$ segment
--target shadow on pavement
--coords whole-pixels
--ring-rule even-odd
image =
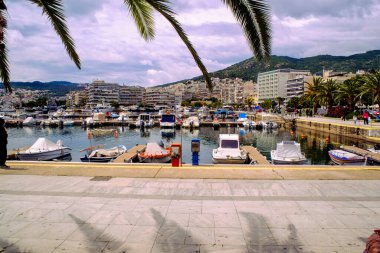
[[[8,242],[7,240],[0,239],[0,252],[8,252],[8,248],[12,247],[12,252],[24,252],[25,250],[24,251],[18,248],[15,244],[15,243]]]

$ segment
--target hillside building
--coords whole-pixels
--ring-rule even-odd
[[[145,88],[144,88],[140,86],[120,86],[119,95],[119,101],[118,99],[119,104],[124,106],[137,105],[143,103],[144,96],[145,92]]]
[[[89,96],[87,105],[91,108],[95,108],[98,104],[102,104],[106,103],[117,102],[119,101],[119,92],[120,88],[118,84],[114,83],[107,83],[104,81],[101,81],[97,80],[88,85],[88,94]]]

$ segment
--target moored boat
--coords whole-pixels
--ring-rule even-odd
[[[119,156],[123,154],[127,151],[127,149],[124,145],[120,145],[109,149],[99,149],[93,150],[90,154],[80,158],[82,162],[99,162],[104,163],[109,162],[115,159]]]
[[[294,141],[283,141],[279,143],[277,143],[277,145],[276,150],[272,150],[271,153],[271,159],[273,164],[302,164],[306,163],[307,160],[304,153],[301,152],[300,144]]]
[[[332,161],[337,164],[340,165],[350,164],[355,165],[363,165],[365,161],[365,159],[363,156],[357,155],[356,154],[341,150],[329,150],[328,153]]]
[[[24,151],[21,151],[17,153],[17,157],[21,160],[36,161],[47,161],[64,157],[69,156],[71,148],[63,146],[63,144],[60,140],[55,143],[45,138],[38,138],[38,140],[29,148]]]
[[[176,116],[173,114],[164,114],[161,116],[160,127],[163,128],[174,128],[176,124]]]
[[[239,140],[239,136],[236,134],[219,134],[219,146],[217,149],[213,149],[212,157],[213,163],[224,164],[242,164],[247,162],[248,158],[247,153],[243,150],[240,149]]]
[[[32,126],[36,125],[36,120],[32,117],[27,117],[23,122],[23,126]]]
[[[199,120],[197,116],[190,116],[190,117],[184,120],[182,126],[184,128],[199,128]]]
[[[144,152],[140,152],[138,155],[139,161],[142,163],[166,163],[171,161],[171,153],[170,148],[164,148],[154,142],[150,142],[152,143],[147,143],[147,145]]]

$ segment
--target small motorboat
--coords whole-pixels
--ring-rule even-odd
[[[363,165],[365,162],[365,158],[362,156],[356,155],[356,154],[341,150],[329,150],[328,153],[330,157],[333,162],[339,165],[344,165],[348,164],[355,165]]]
[[[93,150],[93,149],[95,147],[91,147],[81,150],[82,151],[86,151],[94,150],[90,154],[80,158],[82,162],[95,162],[106,163],[111,161],[115,159],[126,152],[127,148],[123,145],[121,145],[108,149],[99,149]]]
[[[74,121],[72,120],[64,120],[62,124],[64,125],[62,126],[74,126]]]
[[[137,127],[143,127],[147,128],[155,126],[154,125],[154,121],[151,115],[149,114],[140,114],[138,117],[138,118],[134,125]]]
[[[247,153],[243,150],[240,149],[239,142],[239,136],[236,134],[219,134],[219,146],[217,149],[213,149],[212,157],[213,163],[222,164],[242,164],[247,162],[248,158]]]
[[[32,126],[36,125],[36,120],[32,117],[27,117],[23,122],[23,126]]]
[[[152,143],[147,143],[147,145],[144,152],[140,152],[138,155],[139,161],[142,163],[166,163],[171,161],[171,153],[170,148],[165,148],[161,146],[154,142],[150,142]]]
[[[62,140],[58,140],[56,144],[45,138],[38,138],[38,140],[29,148],[24,151],[17,152],[17,156],[20,160],[35,161],[47,161],[55,159],[64,158],[62,157],[70,156],[70,152],[71,148],[63,146]]]
[[[173,114],[164,114],[161,116],[160,127],[163,128],[175,128],[176,124],[176,116]]]
[[[248,120],[243,121],[242,123],[244,128],[253,129],[257,128],[256,127],[256,123],[254,121],[250,120],[246,119]]]
[[[260,125],[262,129],[276,129],[278,126],[276,122],[270,121],[260,121],[259,124]]]
[[[272,150],[271,153],[271,159],[273,164],[304,164],[307,160],[304,153],[301,152],[300,144],[294,141],[282,141],[281,143],[277,143],[277,145],[276,150]]]
[[[185,128],[199,128],[199,120],[197,116],[192,116],[188,118],[183,121],[182,127]]]

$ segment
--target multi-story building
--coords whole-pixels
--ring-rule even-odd
[[[286,85],[286,101],[293,97],[301,97],[305,92],[305,87],[306,89],[308,83],[312,83],[313,77],[314,76],[308,75],[299,75],[294,78],[290,79],[287,80]]]
[[[96,80],[89,84],[88,90],[89,96],[88,105],[92,108],[96,107],[99,104],[105,103],[118,102],[119,100],[119,95],[120,87],[118,84],[114,83],[107,83],[104,81],[100,81]]]
[[[66,105],[70,107],[74,107],[83,106],[88,100],[88,91],[86,90],[82,90],[84,91],[75,91],[71,92],[66,95]]]
[[[160,89],[154,88],[147,88],[144,97],[143,102],[145,106],[165,106],[174,107],[176,103],[175,97],[175,93],[167,91],[164,91]]]
[[[299,75],[311,75],[310,70],[280,69],[270,71],[261,73],[258,74],[257,84],[258,98],[259,102],[262,102],[267,99],[274,99],[278,97],[286,98],[286,92],[286,83],[288,79],[293,79]]]
[[[119,104],[122,105],[128,106],[129,105],[138,105],[142,103],[143,101],[144,96],[145,92],[145,88],[144,88],[140,86],[120,86],[119,97]]]

